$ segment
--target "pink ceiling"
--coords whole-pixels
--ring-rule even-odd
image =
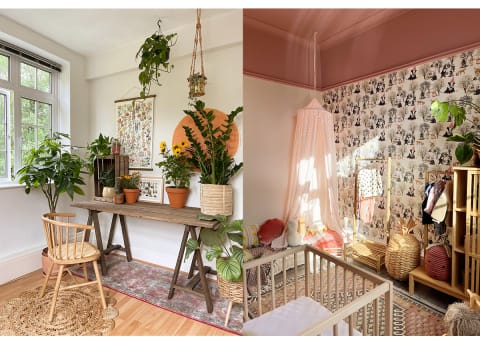
[[[309,88],[316,85],[317,89],[324,89],[337,85],[406,66],[463,49],[480,45],[480,31],[477,26],[480,21],[480,9],[244,9],[244,74]],[[315,65],[313,61],[313,38],[315,31],[317,44]]]

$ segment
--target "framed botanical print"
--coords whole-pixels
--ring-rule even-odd
[[[144,98],[134,98],[119,100],[115,101],[115,106],[117,130],[117,135],[125,154],[129,156],[129,169],[144,170],[153,170],[153,133],[154,105],[155,95]]]
[[[139,197],[139,201],[154,202],[163,204],[164,186],[164,181],[162,177],[141,177],[140,179],[139,188],[140,192]]]

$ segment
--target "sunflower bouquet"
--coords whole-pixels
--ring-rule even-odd
[[[160,168],[166,183],[171,187],[180,188],[190,188],[190,178],[193,172],[192,167],[185,153],[188,145],[183,141],[178,144],[173,144],[171,152],[163,140],[160,144],[160,153],[163,158],[163,160],[155,164]]]

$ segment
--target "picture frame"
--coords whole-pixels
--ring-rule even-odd
[[[129,156],[129,169],[134,170],[142,170],[153,171],[153,149],[154,111],[155,95],[151,95],[144,98],[139,97],[119,100],[115,100],[115,116],[117,128],[117,137],[120,142],[124,154]]]
[[[144,177],[142,176],[140,179],[139,188],[140,192],[138,200],[146,202],[152,202],[156,203],[163,204],[164,188],[164,179],[161,177],[152,176]]]

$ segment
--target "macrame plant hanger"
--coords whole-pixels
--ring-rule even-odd
[[[190,74],[188,79],[189,85],[189,99],[205,95],[205,88],[207,77],[206,79],[204,68],[203,53],[202,38],[200,18],[201,18],[201,9],[197,9],[197,18],[196,31],[193,50],[191,67],[190,68]],[[201,72],[195,72],[197,54],[198,46],[200,47],[200,52]]]

